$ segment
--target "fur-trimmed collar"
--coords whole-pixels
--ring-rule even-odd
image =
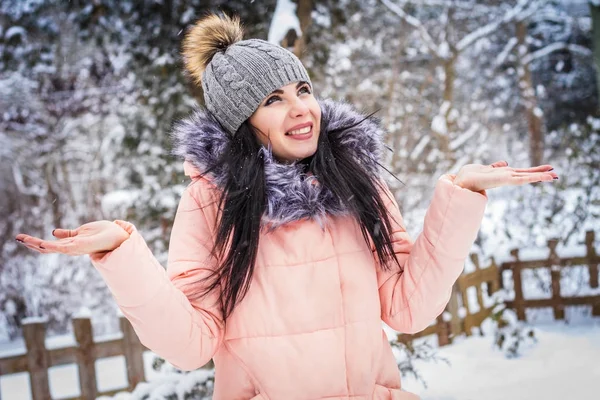
[[[306,174],[302,165],[295,164],[282,164],[276,161],[268,150],[263,148],[265,164],[267,208],[263,217],[263,223],[274,227],[290,222],[308,218],[323,222],[327,215],[343,215],[348,212],[345,208],[327,187],[315,182],[315,177]],[[384,132],[378,120],[374,118],[365,119],[365,115],[361,114],[348,104],[329,100],[319,101],[322,113],[322,133],[330,135],[330,141],[337,141],[337,148],[353,153],[353,157],[375,178],[379,177],[379,161],[382,153]],[[230,136],[210,113],[204,110],[196,109],[191,116],[176,123],[170,135],[174,143],[172,153],[183,158],[202,172],[214,166],[230,140]],[[218,187],[223,187],[228,175],[223,168],[212,170],[210,177]],[[365,121],[351,128],[346,128],[363,120]]]

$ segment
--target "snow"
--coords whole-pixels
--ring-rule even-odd
[[[9,28],[6,30],[4,37],[5,40],[9,40],[13,37],[17,35],[24,36],[26,36],[26,29],[22,27],[18,26],[13,26]]]
[[[102,211],[107,215],[124,215],[127,208],[131,206],[138,200],[139,196],[139,191],[133,190],[116,190],[105,194],[102,198],[101,203]]]
[[[309,52],[304,59],[317,78],[319,90],[331,97],[346,98],[368,112],[380,107],[390,131],[397,136],[387,144],[395,148],[394,172],[409,184],[405,191],[399,190],[411,236],[416,237],[424,217],[426,201],[437,171],[450,167],[430,130],[448,136],[456,169],[463,163],[495,161],[496,157],[510,157],[511,164],[521,166],[527,158],[527,146],[516,78],[514,23],[507,20],[524,20],[537,9],[528,26],[532,30],[521,50],[528,65],[518,69],[519,75],[531,68],[537,87],[523,89],[540,100],[535,114],[553,119],[548,104],[580,104],[574,85],[594,77],[581,66],[590,62],[590,51],[575,44],[589,43],[591,23],[589,3],[600,6],[600,0],[562,0],[562,7],[552,2],[518,0],[489,7],[489,15],[483,15],[477,2],[455,2],[463,35],[445,35],[447,15],[435,15],[448,0],[427,0],[425,10],[416,1],[382,1],[339,5],[342,13],[352,9],[343,25],[328,5],[316,4],[312,16],[312,28],[322,27],[313,44],[330,50],[330,58],[324,72]],[[0,28],[0,36],[18,46],[5,49],[15,64],[0,81],[1,116],[5,123],[0,130],[0,156],[7,160],[6,184],[14,179],[15,202],[23,212],[4,215],[5,229],[36,231],[48,237],[54,222],[50,204],[63,203],[58,213],[66,226],[74,227],[83,220],[129,218],[156,240],[148,243],[166,265],[166,243],[156,221],[171,219],[186,181],[173,187],[174,174],[182,172],[180,163],[165,164],[163,136],[173,115],[186,114],[195,104],[194,97],[182,95],[186,88],[158,71],[169,70],[178,60],[174,45],[169,52],[153,43],[141,43],[141,25],[103,16],[101,22],[113,30],[96,45],[85,40],[71,48],[60,21],[78,21],[77,13],[37,12],[45,0],[11,0],[0,3],[0,9],[8,16]],[[520,260],[545,259],[550,255],[545,241],[551,236],[569,240],[556,248],[560,257],[585,256],[584,230],[598,229],[598,201],[597,172],[585,167],[596,164],[598,135],[577,119],[566,117],[548,136],[547,161],[555,165],[563,183],[576,174],[580,180],[565,182],[566,190],[548,192],[528,187],[492,189],[476,250],[484,267],[492,255],[498,264],[512,259],[508,251],[520,247]],[[86,257],[75,258],[46,256],[38,259],[15,253],[18,244],[6,242],[0,292],[0,341],[19,335],[13,327],[22,299],[29,315],[49,315],[49,330],[66,331],[72,316],[107,315],[113,308],[107,288]],[[496,385],[514,386],[511,365],[536,365],[531,353],[483,372],[486,362],[495,363],[499,353],[488,349],[489,338],[469,338],[441,350],[454,357],[451,371],[434,364],[422,366],[431,387],[423,391],[425,399],[470,398],[468,391],[457,384],[464,373],[508,398],[518,398],[511,390]],[[279,0],[270,27],[269,40],[278,43],[291,28],[301,35],[295,0]],[[599,295],[600,289],[589,289],[589,268],[576,266],[561,271],[561,296]],[[183,392],[209,372],[202,371],[188,375],[158,374],[136,392],[176,389]],[[72,365],[51,369],[52,394],[60,397],[77,396],[77,367]],[[98,378],[102,388],[115,388],[125,385],[123,358],[98,360]],[[548,298],[551,274],[549,269],[523,272],[524,298]],[[456,52],[454,99],[439,106],[446,77],[438,59],[447,57]],[[15,384],[29,385],[27,373],[0,377],[1,399],[28,398]],[[90,112],[67,114],[58,123],[45,111],[73,98]],[[179,39],[198,11],[188,5],[178,11],[178,23],[168,28]],[[95,323],[94,332],[105,334],[96,341],[119,339],[118,323],[109,318]],[[556,50],[574,54],[571,74],[562,60],[555,64],[558,75],[545,63]],[[598,358],[596,348],[572,347],[578,337],[565,330],[563,348]],[[0,357],[25,354],[24,340],[0,343]],[[552,368],[547,377],[533,370],[532,380],[552,380],[565,387],[573,380],[570,374],[555,375]],[[76,344],[73,334],[47,337],[46,347],[59,348]],[[469,289],[459,314],[479,308],[474,287]],[[75,81],[57,90],[43,83],[69,76]],[[552,309],[526,310],[527,317],[553,318]],[[590,137],[584,144],[550,151],[558,143]],[[151,70],[142,70],[137,60],[140,53],[152,59]],[[504,275],[507,299],[514,295],[509,271]],[[542,78],[548,74],[560,78],[560,91]],[[121,11],[128,15],[135,10],[135,2],[124,1]],[[30,31],[55,32],[32,42]],[[588,117],[588,127],[599,132],[600,119]],[[55,197],[48,189],[52,183],[65,194]],[[563,151],[575,160],[568,164],[559,159]],[[532,398],[543,398],[549,389],[541,388]],[[89,4],[82,13],[83,19],[95,9]],[[493,304],[484,289],[484,307]],[[395,70],[399,82],[388,88]],[[538,347],[552,343],[552,332]],[[574,390],[568,397],[585,399]],[[140,95],[147,98],[148,105],[138,102]],[[53,169],[59,159],[64,169]],[[559,356],[557,363],[573,362]],[[467,271],[475,268],[467,260]],[[470,353],[482,353],[476,360]],[[63,53],[45,49],[65,49]],[[529,383],[523,378],[521,389]]]
[[[447,134],[447,128],[445,116],[437,114],[432,120],[431,127],[432,131],[442,134]]]
[[[45,323],[49,320],[48,319],[47,317],[28,317],[23,319],[22,320],[22,324],[30,324],[41,323]]]
[[[92,312],[88,307],[82,306],[78,311],[78,312],[73,315],[73,318],[91,318],[92,316]]]
[[[481,131],[481,127],[478,123],[474,123],[468,130],[461,134],[455,139],[450,142],[449,146],[450,150],[455,150],[459,148],[476,134]]]
[[[438,349],[438,355],[448,360],[450,365],[443,363],[417,363],[417,367],[427,384],[427,389],[419,382],[410,377],[403,378],[403,388],[421,396],[423,400],[506,400],[534,399],[557,400],[569,399],[588,400],[596,400],[598,396],[600,372],[600,319],[573,327],[559,322],[536,326],[535,330],[539,342],[520,357],[513,359],[506,358],[503,353],[492,347],[492,338],[488,336],[481,337],[459,338],[454,344]]]
[[[411,153],[410,158],[412,160],[416,160],[421,154],[425,147],[430,141],[430,137],[428,136],[423,136]]]
[[[422,400],[493,400],[542,398],[546,400],[561,400],[567,398],[582,400],[596,400],[600,371],[600,318],[576,318],[566,311],[571,323],[559,322],[541,322],[534,327],[538,343],[526,349],[520,357],[510,359],[493,347],[490,326],[484,323],[482,330],[487,336],[458,337],[452,345],[437,349],[439,358],[448,360],[451,364],[417,361],[415,365],[428,387],[410,376],[402,377],[403,388],[421,396]],[[113,399],[124,400],[137,400],[151,392],[156,395],[158,390],[165,393],[188,393],[193,385],[213,377],[213,370],[200,370],[184,375],[177,373],[158,373],[151,368],[154,353],[146,352],[144,356],[145,370],[148,382],[139,385],[133,395],[125,392],[118,393]],[[124,357],[120,356],[96,361],[98,385],[101,391],[115,389],[126,386],[126,375]],[[79,395],[77,369],[74,364],[49,369],[51,393],[54,398]],[[0,376],[0,398],[8,400],[30,400],[28,373]],[[419,338],[418,342],[427,341],[435,345],[436,337]],[[397,333],[385,326],[389,338],[394,338]],[[110,397],[99,397],[104,400]]]
[[[302,34],[299,21],[296,15],[296,5],[290,0],[278,0],[270,27],[268,37],[268,42],[276,44],[280,44],[287,33],[290,29],[294,29],[300,37]]]

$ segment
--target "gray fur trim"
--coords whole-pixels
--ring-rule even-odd
[[[262,148],[265,164],[267,208],[263,217],[263,224],[273,228],[283,224],[308,218],[324,224],[328,215],[345,215],[347,211],[328,188],[324,187],[313,177],[305,174],[301,165],[277,163],[268,149]],[[364,120],[365,116],[348,104],[324,99],[320,103],[322,114],[321,134],[327,134],[338,149],[351,152],[357,161],[367,169],[374,179],[379,177],[378,161],[382,154],[384,132],[378,120],[371,118]],[[190,162],[202,172],[214,166],[226,147],[231,135],[219,123],[211,113],[201,109],[196,109],[191,116],[176,123],[170,134],[174,144],[172,153]],[[210,177],[217,186],[223,187],[228,177],[224,167],[211,172]],[[360,122],[364,121],[352,128],[344,128]]]

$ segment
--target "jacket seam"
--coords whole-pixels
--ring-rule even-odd
[[[307,260],[300,262],[296,263],[282,264],[263,264],[262,267],[278,267],[282,268],[289,267],[293,267],[307,264],[316,263],[329,260],[333,258],[337,258],[341,256],[344,256],[352,254],[361,253],[368,251],[371,252],[368,248],[361,250],[357,250],[341,253],[336,253],[326,257],[319,259],[311,260]]]
[[[348,346],[347,337],[347,328],[345,307],[344,300],[344,294],[342,286],[342,276],[339,256],[335,256],[335,260],[337,264],[341,305],[340,303],[343,325],[343,329],[344,355],[344,372],[346,384],[346,396],[350,396],[350,389],[348,373],[347,346]],[[331,235],[331,231],[328,230],[332,245],[335,251],[335,244],[333,240],[333,235]]]
[[[272,335],[247,336],[236,337],[230,338],[225,338],[224,341],[230,341],[246,339],[274,338],[281,337],[291,336],[306,335],[324,331],[339,329],[344,328],[347,326],[352,325],[371,322],[371,320],[359,320],[361,321],[347,322],[343,325],[318,329],[312,331],[306,332],[288,333]],[[381,322],[381,318],[377,318],[377,322]]]
[[[255,394],[260,394],[267,400],[269,399],[265,391],[262,386],[253,374],[249,373],[249,369],[247,366],[242,360],[234,351],[232,347],[227,343],[227,340],[223,340],[223,345],[229,352],[233,358],[237,361],[248,377],[253,385],[256,391],[259,392]]]

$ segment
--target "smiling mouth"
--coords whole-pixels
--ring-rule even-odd
[[[312,125],[310,125],[303,128],[287,132],[286,131],[286,135],[290,136],[307,134],[308,133],[312,130]]]

